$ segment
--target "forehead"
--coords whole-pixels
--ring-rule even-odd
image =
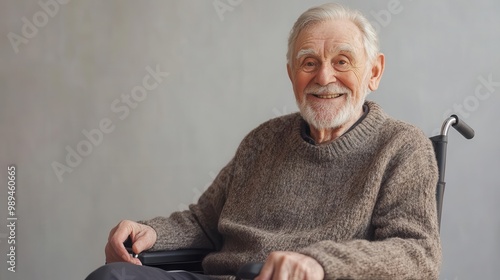
[[[306,28],[300,32],[296,40],[294,50],[294,57],[300,50],[312,50],[324,52],[336,52],[344,50],[351,50],[355,53],[362,54],[364,48],[362,34],[358,27],[351,20],[331,20],[314,24]]]

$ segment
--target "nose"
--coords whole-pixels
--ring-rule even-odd
[[[318,71],[317,71],[315,79],[316,83],[322,86],[325,86],[331,83],[336,82],[336,74],[337,74],[333,66],[328,63],[323,63]]]

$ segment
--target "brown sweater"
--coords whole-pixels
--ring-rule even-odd
[[[240,265],[252,261],[264,261],[271,251],[295,251],[315,258],[324,267],[326,279],[437,279],[441,260],[441,252],[436,210],[435,189],[438,173],[432,146],[427,137],[417,128],[387,116],[377,104],[368,101],[369,111],[365,118],[351,130],[334,141],[324,145],[313,145],[302,139],[300,129],[303,118],[297,113],[270,120],[249,133],[241,143],[233,159],[221,171],[213,183],[190,210],[174,213],[168,217],[158,217],[142,223],[152,226],[159,236],[152,250],[194,247],[215,249],[204,260],[203,265],[206,273],[212,275],[234,275]]]

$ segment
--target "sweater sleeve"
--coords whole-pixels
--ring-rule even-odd
[[[350,240],[343,242],[336,242],[328,240],[320,241],[298,251],[314,258],[322,265],[325,271],[325,279],[437,279],[441,260],[441,252],[437,216],[435,190],[438,174],[432,147],[428,142],[415,149],[406,147],[406,152],[396,156],[391,167],[386,170],[378,196],[371,222],[373,229],[373,240]]]
[[[263,124],[249,133],[240,144],[233,159],[221,170],[213,182],[209,187],[200,197],[196,204],[189,205],[189,210],[178,212],[174,212],[168,217],[158,217],[145,221],[138,222],[150,226],[157,232],[157,239],[154,245],[150,250],[154,251],[161,250],[171,250],[185,248],[193,248],[210,249],[218,252],[222,246],[223,240],[222,236],[218,230],[218,223],[230,188],[242,180],[246,173],[247,163],[256,156],[261,138],[255,136],[262,130]]]
[[[150,250],[170,250],[184,248],[201,248],[205,249],[219,250],[222,244],[222,238],[217,230],[218,221],[226,198],[226,190],[233,177],[234,159],[221,170],[221,171],[206,191],[202,194],[197,203],[189,206],[189,210],[181,211],[172,213],[169,217],[157,217],[150,220],[142,221],[138,222],[150,226],[157,232],[157,239],[154,245]]]

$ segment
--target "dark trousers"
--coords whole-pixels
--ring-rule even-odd
[[[187,280],[207,280],[212,279],[207,276],[182,271],[174,272],[170,272],[160,269],[152,267],[142,266],[124,262],[117,262],[104,265],[92,272],[85,280],[154,280],[168,280],[172,279]]]

